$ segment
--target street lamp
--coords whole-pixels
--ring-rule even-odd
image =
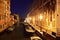
[[[39,19],[42,20],[43,18],[42,14],[41,16],[40,14]]]

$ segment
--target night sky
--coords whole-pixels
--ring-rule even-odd
[[[27,13],[29,12],[29,8],[31,7],[29,7],[33,2],[33,0],[11,0],[11,13],[15,13],[18,14],[23,18],[25,18]]]

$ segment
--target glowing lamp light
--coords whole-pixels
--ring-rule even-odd
[[[25,21],[26,22],[30,23],[29,22],[31,21],[31,17],[27,17]]]
[[[27,22],[25,19],[24,22]]]
[[[41,21],[43,18],[43,16],[41,15],[39,17]]]
[[[49,28],[52,29],[52,24],[51,22]]]

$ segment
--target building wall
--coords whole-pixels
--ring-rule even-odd
[[[57,36],[60,37],[60,0],[57,0],[57,7],[56,14],[57,12],[56,17],[56,24],[57,32]]]
[[[0,0],[0,32],[7,28],[8,25],[7,25],[10,20],[10,12],[11,14],[10,9],[10,0]]]
[[[29,21],[29,17],[31,17],[31,20],[30,20],[31,22],[27,22],[34,26],[33,28],[35,28],[38,31],[40,32],[40,31],[43,31],[51,35],[54,36],[52,35],[52,32],[57,33],[57,31],[56,31],[56,25],[55,24],[56,24],[56,20],[55,19],[56,19],[55,13],[56,14],[56,0],[48,0],[48,1],[47,0],[44,0],[42,1],[42,0],[35,0],[31,6],[31,11],[28,13],[28,15],[27,15],[27,19]],[[41,30],[39,31],[39,30]],[[34,17],[34,18],[33,18]],[[35,19],[34,18],[35,18]],[[34,19],[34,20],[33,19]],[[42,30],[41,29],[42,29]]]

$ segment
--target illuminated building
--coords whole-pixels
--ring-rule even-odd
[[[1,32],[9,27],[9,24],[12,18],[10,16],[10,12],[11,14],[10,9],[10,0],[0,0],[0,32]]]
[[[47,33],[53,37],[56,38],[56,36],[60,37],[60,15],[59,17],[60,13],[60,7],[59,3],[60,5],[60,0],[35,0],[32,4],[30,8],[31,11],[29,12],[26,18],[27,21],[28,19],[29,22],[28,23],[33,26],[33,28],[37,30],[38,32],[43,31],[41,32],[46,32]],[[29,21],[29,17],[31,17],[31,20]],[[35,19],[33,22],[34,17]]]

